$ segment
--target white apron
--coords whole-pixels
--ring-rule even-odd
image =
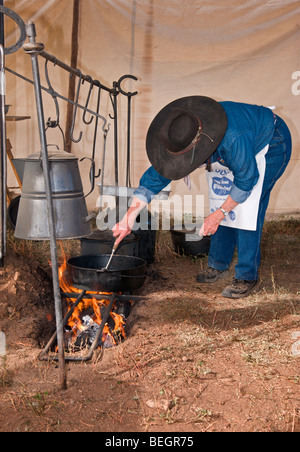
[[[268,145],[256,155],[257,166],[259,173],[259,179],[248,199],[244,203],[240,204],[224,218],[220,225],[234,228],[255,231],[257,228],[257,221],[259,206],[265,174],[266,166],[266,161],[265,156],[270,146]],[[234,177],[232,172],[226,167],[217,162],[216,162],[211,165],[212,171],[207,173],[207,178],[209,187],[210,207],[210,211],[211,213],[220,208],[229,195],[233,182]]]

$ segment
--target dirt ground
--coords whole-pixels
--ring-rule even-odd
[[[55,363],[38,361],[38,356],[55,328],[51,276],[51,271],[47,259],[47,250],[10,239],[5,269],[0,269],[0,330],[6,337],[6,362],[1,362],[0,403],[0,432],[300,432],[300,233],[300,221],[291,218],[266,224],[262,243],[263,257],[260,283],[254,294],[245,299],[233,301],[222,297],[220,293],[233,276],[234,266],[228,279],[214,285],[200,285],[195,280],[197,271],[206,265],[206,258],[196,260],[175,255],[168,233],[160,234],[157,247],[156,261],[151,266],[146,284],[138,293],[148,298],[133,304],[126,326],[127,338],[116,347],[104,350],[102,355],[88,363],[67,363],[68,389],[62,391],[59,386],[58,369]]]

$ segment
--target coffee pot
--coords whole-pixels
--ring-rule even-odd
[[[48,150],[48,155],[50,170],[50,175],[55,223],[56,235],[57,239],[77,239],[90,235],[91,231],[86,203],[79,169],[78,160],[75,156],[67,152],[58,150]],[[19,207],[15,231],[15,237],[19,239],[40,241],[45,240],[49,240],[49,226],[46,194],[42,160],[40,152],[31,155],[24,159],[16,159],[22,175],[22,192]]]

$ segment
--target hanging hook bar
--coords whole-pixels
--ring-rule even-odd
[[[43,50],[41,50],[40,52],[39,50],[39,55],[45,59],[46,59],[73,75],[78,76],[78,69],[75,69],[66,64],[58,59],[54,56],[50,54]],[[101,86],[101,88],[108,92],[114,92],[114,88],[109,88],[104,85],[103,86],[99,80],[95,80],[93,81],[95,86]],[[91,81],[91,76],[81,74],[82,78],[82,80],[89,82]]]
[[[26,82],[34,86],[34,82],[28,78],[11,69],[5,66],[5,70]],[[103,116],[89,109],[86,109],[87,113],[91,113],[90,114],[95,116],[103,122],[102,130],[105,131],[107,123],[107,119]],[[55,95],[60,99],[75,106],[75,102],[56,92],[55,91]],[[46,87],[42,86],[41,85],[41,90],[51,95],[51,92]],[[79,109],[85,110],[85,107],[81,105],[78,103],[77,105]],[[94,83],[95,85],[104,89],[101,85],[101,84],[96,81]]]
[[[82,74],[80,70],[78,68],[79,80],[77,87],[77,91],[75,103],[75,107],[73,117],[70,135],[71,140],[75,143],[79,143],[81,140],[83,135],[82,131],[80,132],[79,137],[80,138],[76,139],[74,137],[74,129],[76,118],[77,113],[78,105],[80,90],[82,82]]]

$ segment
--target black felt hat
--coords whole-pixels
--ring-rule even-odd
[[[227,116],[225,111],[221,104],[210,98],[202,96],[190,96],[175,100],[163,108],[156,116],[152,122],[148,131],[146,141],[146,148],[149,159],[151,163],[158,173],[168,179],[177,180],[186,176],[202,165],[213,153],[221,142],[227,129]]]

